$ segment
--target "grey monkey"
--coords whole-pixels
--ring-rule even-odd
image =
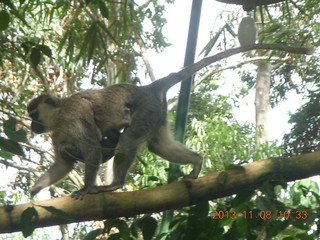
[[[39,178],[31,189],[31,196],[35,195],[42,189],[53,184],[64,177],[72,169],[75,162],[80,161],[85,162],[85,186],[72,196],[79,197],[87,193],[93,193],[103,191],[113,191],[123,186],[126,175],[140,148],[145,143],[150,151],[174,163],[181,164],[193,164],[193,169],[187,177],[196,178],[201,170],[202,162],[202,156],[187,149],[180,143],[174,140],[167,125],[167,106],[166,93],[169,88],[193,75],[197,71],[216,61],[234,54],[253,49],[272,49],[276,47],[264,44],[250,46],[232,49],[203,59],[198,62],[188,66],[179,71],[145,86],[137,86],[125,84],[118,84],[98,90],[89,90],[78,93],[66,98],[58,98],[49,94],[44,94],[32,100],[28,105],[28,112],[32,120],[31,128],[34,133],[52,132],[52,139],[56,157],[55,161],[48,171]],[[115,155],[115,164],[113,164],[113,181],[110,185],[95,187],[95,181],[99,165]]]
[[[180,143],[174,140],[167,125],[167,107],[166,92],[172,86],[186,77],[178,73],[174,73],[147,86],[137,86],[126,84],[117,84],[98,90],[89,90],[77,93],[65,98],[59,98],[46,93],[32,100],[27,107],[29,115],[32,119],[31,128],[34,133],[52,132],[52,140],[56,158],[54,164],[39,178],[31,189],[31,196],[35,195],[42,189],[60,180],[72,170],[76,161],[81,161],[85,163],[85,186],[80,190],[74,193],[73,196],[79,197],[87,193],[93,193],[103,191],[113,191],[123,186],[128,171],[141,147],[146,144],[150,151],[173,163],[180,164],[191,164],[195,167],[187,177],[197,178],[202,164],[202,157],[198,154],[187,149]],[[115,156],[113,167],[113,182],[106,186],[94,186],[99,165],[112,157]]]
[[[136,86],[125,84],[118,84],[99,90],[89,90],[75,94],[67,98],[58,98],[48,94],[44,94],[32,100],[28,105],[28,113],[32,119],[31,128],[34,133],[52,132],[52,139],[56,157],[55,161],[48,171],[39,178],[31,190],[31,195],[35,195],[42,189],[53,184],[64,177],[73,167],[75,161],[81,161],[85,163],[85,186],[73,195],[80,198],[83,194],[104,191],[112,191],[123,186],[126,175],[141,146],[145,143],[150,151],[174,163],[183,164],[193,164],[194,168],[187,177],[196,178],[201,170],[202,156],[187,149],[181,144],[173,139],[167,125],[167,108],[166,93],[168,89],[177,83],[186,79],[202,68],[212,63],[232,55],[254,49],[281,50],[294,53],[301,53],[301,48],[292,47],[275,44],[256,44],[232,49],[205,58],[194,64],[190,65],[178,72],[169,75],[146,86]],[[98,187],[94,186],[99,165],[115,155],[115,162],[113,166],[113,181],[110,185]],[[311,53],[311,49],[307,49],[307,54]]]

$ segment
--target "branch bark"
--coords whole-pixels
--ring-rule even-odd
[[[204,201],[211,200],[231,195],[249,187],[257,187],[263,182],[267,180],[286,182],[313,176],[320,174],[320,151],[315,152],[288,158],[278,158],[263,160],[247,164],[237,168],[224,171],[227,177],[226,182],[222,184],[218,182],[218,177],[221,172],[213,173],[207,176],[192,180],[188,179],[154,188],[130,192],[121,192],[101,193],[93,195],[87,195],[81,200],[76,200],[69,197],[54,198],[49,200],[11,206],[4,206],[0,208],[0,233],[5,233],[21,231],[21,215],[28,207],[34,207],[38,213],[39,217],[38,227],[43,227],[62,224],[92,220],[100,220],[110,218],[134,216],[138,214],[158,212],[170,209],[175,209],[195,204]],[[58,209],[70,217],[67,217],[57,214]],[[57,211],[49,211],[43,207],[49,207]]]

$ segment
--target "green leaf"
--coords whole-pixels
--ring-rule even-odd
[[[23,17],[15,7],[11,1],[9,0],[0,0],[0,4],[1,2],[3,3],[11,9],[10,13],[15,16],[19,19],[27,26],[30,28],[29,24],[27,23]]]
[[[0,31],[2,31],[8,28],[10,21],[10,15],[5,10],[1,10],[3,11],[0,11]]]
[[[190,209],[190,214],[191,214],[197,218],[199,219],[203,219],[207,217],[209,212],[209,202],[207,201],[205,201],[196,205]]]
[[[267,230],[267,237],[268,239],[272,239],[272,237],[274,237],[280,233],[289,226],[289,221],[283,221],[283,219],[280,220],[275,220],[269,223]],[[301,238],[304,239],[306,238]]]
[[[14,131],[17,123],[17,120],[14,118],[11,117],[3,123],[3,125],[5,129],[9,129],[13,131],[13,129]]]
[[[235,222],[237,230],[240,235],[241,236],[245,236],[248,232],[248,223],[247,219],[243,218],[240,218],[236,219],[236,224]]]
[[[98,229],[92,231],[88,233],[84,239],[85,240],[93,240],[97,239],[98,236],[104,233],[104,229],[100,229],[102,228]]]
[[[39,216],[35,208],[34,207],[30,207],[23,211],[23,212],[21,216],[21,225],[23,236],[26,237],[30,236],[35,229],[38,225],[39,220]]]
[[[148,217],[144,218],[140,221],[139,226],[142,231],[143,237],[144,240],[151,240],[155,234],[157,227],[157,220],[152,217]]]
[[[17,142],[27,142],[27,134],[25,130],[23,129],[19,129],[19,130],[14,132],[12,137],[11,139]]]
[[[21,45],[21,46],[23,49],[25,53],[25,56],[27,56],[30,50],[30,48],[33,43],[27,42],[23,42]]]
[[[9,0],[0,0],[0,2],[5,3],[3,4],[11,8],[12,9],[14,9],[15,8],[11,1]]]
[[[30,57],[31,63],[35,66],[36,66],[40,63],[41,59],[41,53],[39,48],[37,47],[33,47],[31,51]]]
[[[109,18],[109,11],[104,1],[100,0],[98,2],[98,3],[101,14],[101,15],[107,19]]]
[[[44,45],[38,45],[37,47],[39,48],[42,53],[51,58],[52,56],[52,52],[50,48],[48,46]]]
[[[16,142],[27,142],[27,134],[25,130],[23,129],[18,129],[20,130],[16,131],[17,120],[14,118],[11,117],[3,123],[3,126],[5,134],[9,137],[8,138]]]
[[[113,41],[117,44],[119,44],[118,41],[108,29],[105,25],[100,22],[97,22],[97,24],[101,30],[102,29],[112,40]]]
[[[129,238],[124,238],[121,233],[115,233],[111,235],[108,237],[108,240],[119,240],[128,239],[129,240]]]
[[[217,42],[217,41],[221,35],[223,31],[226,26],[226,25],[222,27],[209,41],[200,53],[200,55],[204,53],[204,56],[207,56],[210,52]]]
[[[137,220],[135,221],[131,224],[130,229],[131,235],[137,238],[138,238],[139,233],[138,232],[138,222]]]
[[[85,0],[86,5],[90,4],[93,0]]]
[[[16,154],[21,156],[25,156],[22,147],[16,142],[12,140],[3,138],[4,137],[0,137],[0,148],[3,150],[8,151],[14,154]]]
[[[107,220],[105,223],[105,228],[107,233],[109,233],[112,227],[114,227],[118,228],[121,235],[123,239],[128,239],[130,235],[129,227],[128,226],[126,222],[120,219],[113,219],[111,220]],[[113,237],[115,237],[114,235]]]
[[[248,202],[252,197],[254,195],[255,191],[251,189],[245,189],[237,193],[236,197],[233,199],[231,203],[232,203],[232,207],[238,207],[240,204]]]
[[[262,211],[273,211],[275,210],[273,205],[271,203],[269,199],[265,197],[257,197],[256,202],[257,208],[261,210]]]
[[[85,56],[86,56],[85,52],[87,49],[87,60],[88,64],[89,62],[92,58],[94,51],[96,47],[96,37],[98,30],[97,23],[95,22],[93,22],[90,27],[87,31],[85,35],[85,37],[83,43],[82,43],[80,52],[77,57],[77,61],[79,61],[82,56],[85,60]]]
[[[159,178],[155,176],[149,176],[148,179],[148,181],[155,181],[153,182],[159,181]]]
[[[227,31],[235,38],[236,38],[237,34],[235,33],[230,25],[231,24],[226,24],[225,26]]]
[[[222,171],[218,176],[218,183],[222,185],[225,184],[226,181],[228,176],[228,173],[224,171]]]
[[[0,150],[0,157],[6,159],[12,159],[12,155],[7,151],[4,151]]]

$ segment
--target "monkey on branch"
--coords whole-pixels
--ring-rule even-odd
[[[187,178],[197,178],[202,167],[202,156],[187,149],[180,143],[174,140],[170,132],[167,121],[167,107],[166,92],[174,85],[188,78],[201,69],[214,62],[238,53],[255,49],[280,50],[294,53],[311,54],[312,50],[308,48],[292,47],[276,44],[256,44],[248,46],[231,49],[210,57],[205,58],[194,64],[187,66],[177,73],[173,73],[146,86],[138,86],[126,84],[117,84],[98,90],[88,90],[76,93],[66,98],[59,98],[47,93],[41,95],[31,101],[27,107],[28,113],[32,120],[31,127],[32,131],[38,134],[52,131],[51,135],[55,153],[55,161],[48,171],[39,178],[31,189],[31,197],[43,189],[55,183],[67,175],[73,169],[75,162],[80,161],[85,163],[85,184],[83,188],[73,193],[73,197],[80,198],[85,194],[116,190],[124,185],[127,173],[141,147],[145,144],[150,151],[173,163],[180,164],[193,164],[193,169]],[[95,186],[96,177],[100,165],[114,156],[113,173],[113,180],[110,185],[102,186]]]

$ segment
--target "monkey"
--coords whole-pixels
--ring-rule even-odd
[[[256,44],[242,47],[230,49],[212,56],[207,57],[178,71],[145,86],[138,86],[126,84],[118,84],[95,90],[88,90],[74,94],[65,98],[59,98],[47,93],[41,95],[32,100],[27,107],[28,113],[32,120],[31,129],[35,134],[50,132],[55,154],[55,161],[48,171],[37,180],[31,189],[31,196],[37,194],[40,190],[57,182],[69,173],[76,162],[80,161],[85,163],[85,184],[83,188],[73,193],[71,197],[80,198],[85,194],[106,191],[113,191],[123,186],[128,171],[140,149],[145,144],[150,151],[171,162],[179,164],[193,164],[193,170],[186,177],[197,178],[201,169],[203,159],[200,154],[190,151],[182,144],[174,140],[170,132],[167,121],[167,103],[166,96],[167,90],[176,84],[190,77],[199,70],[215,62],[238,53],[256,49],[280,50],[300,54],[302,49],[305,54],[312,54],[312,49],[305,48],[284,46],[279,44]],[[113,182],[105,186],[95,186],[95,181],[99,165],[107,161],[114,156],[113,173]]]
[[[89,192],[113,191],[123,186],[128,171],[141,147],[146,144],[150,151],[174,163],[181,164],[194,164],[194,169],[187,177],[196,178],[200,171],[202,163],[202,156],[187,149],[180,143],[174,140],[169,130],[167,122],[167,110],[166,91],[171,87],[172,83],[168,84],[163,79],[146,86],[137,86],[126,84],[119,84],[96,90],[88,90],[74,94],[66,98],[59,98],[47,93],[41,95],[30,102],[27,107],[28,113],[32,119],[31,130],[36,133],[52,132],[51,136],[55,155],[55,163],[39,178],[31,189],[31,196],[35,195],[42,189],[60,180],[70,172],[77,161],[85,162],[85,186],[72,196],[79,197]],[[105,162],[115,155],[113,167],[113,182],[107,186],[95,186],[96,177],[100,164]]]
[[[34,99],[27,106],[28,114],[32,119],[31,130],[37,134],[51,132],[55,155],[55,163],[35,183],[31,190],[31,197],[44,188],[60,180],[70,172],[76,162],[81,161],[85,163],[85,184],[83,188],[71,195],[77,199],[88,193],[94,193],[102,191],[113,191],[123,186],[128,171],[140,149],[145,144],[150,151],[173,163],[180,164],[193,164],[193,170],[186,177],[197,178],[201,169],[203,159],[200,154],[190,151],[182,144],[174,140],[169,130],[167,119],[167,107],[166,92],[174,85],[192,76],[195,72],[212,63],[238,53],[254,49],[267,49],[282,50],[292,52],[297,50],[293,47],[284,47],[280,45],[257,44],[249,46],[231,49],[203,59],[163,78],[145,86],[138,86],[126,84],[118,84],[95,90],[88,90],[74,94],[66,98],[58,98],[52,95],[45,93]],[[113,173],[113,182],[105,186],[95,186],[95,180],[100,164],[107,161],[114,156]]]
[[[72,196],[79,197],[87,193],[116,190],[124,185],[127,173],[141,147],[146,144],[150,151],[174,163],[181,164],[193,164],[195,169],[186,177],[195,178],[199,175],[202,163],[202,157],[186,148],[180,143],[174,140],[169,130],[167,119],[167,109],[166,92],[177,80],[169,84],[163,79],[146,86],[138,86],[126,84],[119,84],[110,86],[103,89],[89,90],[77,93],[66,98],[59,98],[47,93],[41,95],[30,102],[27,107],[28,113],[32,119],[31,130],[36,133],[52,132],[51,136],[55,154],[55,163],[39,178],[31,189],[31,196],[35,195],[42,189],[60,180],[71,171],[77,161],[85,162],[85,186]],[[113,167],[113,181],[110,185],[96,187],[95,182],[98,169],[100,164],[105,162],[115,155]]]
[[[31,129],[35,134],[50,132],[55,154],[55,160],[52,166],[35,183],[30,191],[32,197],[44,188],[55,183],[67,175],[73,169],[75,162],[80,161],[85,163],[85,184],[83,188],[71,195],[76,198],[80,198],[87,193],[94,193],[102,191],[113,191],[123,186],[128,171],[141,147],[145,144],[150,151],[173,163],[182,164],[193,164],[193,170],[186,177],[197,178],[202,166],[202,156],[185,148],[182,144],[174,140],[170,132],[167,121],[167,106],[166,93],[169,88],[193,75],[197,71],[210,64],[226,56],[222,54],[218,54],[201,60],[184,68],[177,73],[173,73],[146,86],[138,86],[126,84],[117,84],[100,89],[83,91],[64,98],[59,98],[47,93],[41,95],[31,100],[27,107],[28,114],[32,118]],[[107,161],[114,156],[113,173],[113,180],[111,184],[104,186],[95,186],[95,181],[100,164]],[[248,49],[231,49],[231,55]]]

